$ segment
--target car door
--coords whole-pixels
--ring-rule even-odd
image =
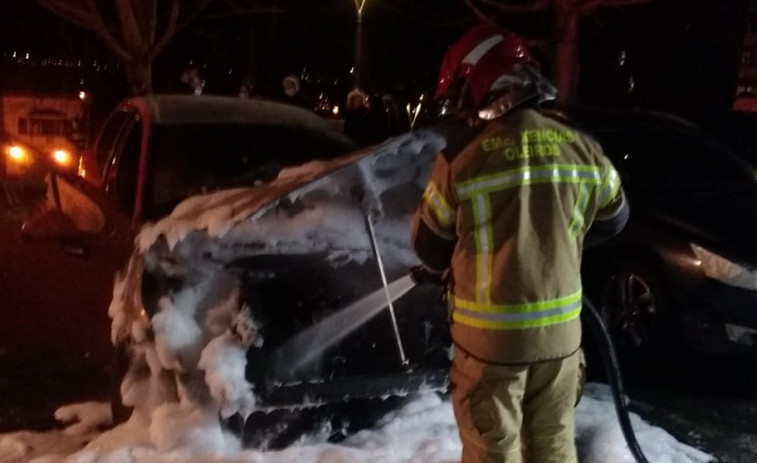
[[[135,206],[121,207],[130,196],[127,186],[123,184],[121,197],[110,195],[108,189],[96,189],[78,177],[59,175],[52,172],[48,176],[48,186],[45,200],[18,220],[4,223],[0,257],[3,267],[0,285],[2,309],[0,313],[0,350],[7,358],[49,355],[54,352],[56,359],[93,362],[106,366],[110,355],[110,321],[106,312],[112,293],[114,275],[126,259],[131,241],[133,225],[130,215]],[[110,174],[127,161],[121,161],[126,148],[133,148],[135,143],[128,144],[129,136],[133,134],[135,115],[134,111],[117,111],[105,124],[97,144],[101,165]],[[70,221],[63,230],[43,219],[46,213],[57,208]],[[21,233],[21,223],[28,227],[25,233]]]

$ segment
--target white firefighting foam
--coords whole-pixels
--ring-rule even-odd
[[[0,461],[7,463],[253,463],[438,463],[459,461],[461,448],[450,403],[434,394],[428,394],[385,416],[374,429],[363,431],[349,437],[338,445],[326,443],[327,429],[307,436],[298,444],[283,450],[264,452],[252,449],[241,450],[237,440],[223,432],[216,417],[176,404],[163,405],[156,412],[151,427],[134,419],[100,435],[77,436],[67,435],[62,431],[39,433],[24,432],[0,435]],[[576,429],[580,463],[634,463],[620,432],[607,385],[590,384],[576,411]],[[643,449],[651,463],[703,463],[713,461],[711,456],[677,441],[662,429],[651,426],[633,414],[632,421]],[[92,439],[86,447],[75,452],[70,449],[88,439]]]

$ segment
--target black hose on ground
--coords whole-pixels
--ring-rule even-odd
[[[630,450],[637,463],[649,463],[640,446],[634,433],[626,406],[620,369],[615,348],[613,344],[609,333],[599,313],[588,298],[583,297],[583,307],[589,309],[582,312],[598,345],[603,365],[609,381],[619,422],[623,435]]]

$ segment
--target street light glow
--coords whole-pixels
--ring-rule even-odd
[[[53,157],[56,162],[62,165],[68,164],[70,157],[69,153],[67,151],[60,149],[62,150],[57,150],[53,153]]]
[[[354,0],[355,5],[358,15],[362,15],[362,12],[367,0]]]
[[[87,96],[86,92],[82,91],[79,92],[79,97],[81,100],[85,100]]]
[[[20,161],[25,157],[25,153],[23,149],[21,147],[17,146],[12,146],[9,150],[9,156],[15,160]]]

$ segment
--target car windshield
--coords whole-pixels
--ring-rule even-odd
[[[191,195],[236,186],[250,186],[265,183],[275,179],[281,169],[318,159],[324,160],[336,157],[354,148],[349,142],[335,134],[306,128],[268,125],[214,124],[183,124],[179,125],[156,125],[152,129],[149,153],[151,175],[146,186],[144,216],[148,219],[155,219],[167,214],[182,200]]]

